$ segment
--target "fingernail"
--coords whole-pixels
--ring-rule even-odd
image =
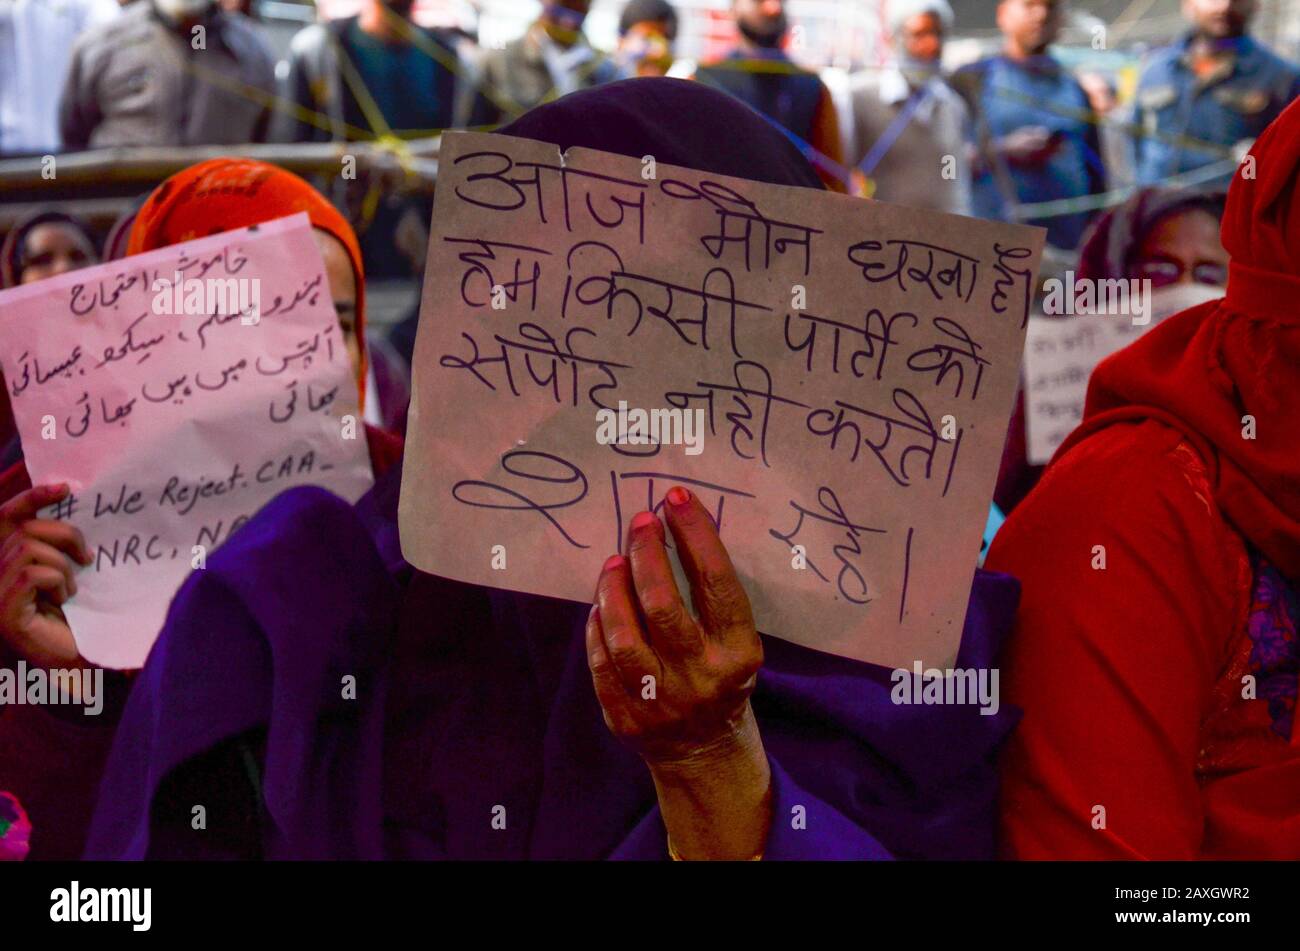
[[[619,555],[614,555],[607,559],[602,568],[602,572],[607,572],[615,569],[619,567],[623,564],[624,560],[623,556]]]
[[[654,514],[648,511],[643,511],[635,516],[630,524],[633,531],[639,531],[647,528],[655,524],[658,520]]]
[[[685,505],[689,502],[691,495],[689,491],[682,487],[676,486],[669,490],[666,497],[670,504],[677,508]]]

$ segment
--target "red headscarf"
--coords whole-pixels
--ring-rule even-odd
[[[293,173],[264,162],[235,158],[217,158],[191,166],[171,176],[157,187],[138,212],[130,232],[126,254],[136,254],[201,237],[258,224],[300,212],[307,212],[312,225],[336,237],[347,250],[356,280],[356,333],[361,357],[357,377],[359,396],[364,409],[366,371],[364,273],[361,251],[354,230],[340,212],[310,184]]]
[[[1210,465],[1216,503],[1235,529],[1294,581],[1300,578],[1300,362],[1300,102],[1296,100],[1264,131],[1235,175],[1228,196],[1220,235],[1231,258],[1226,296],[1178,314],[1098,366],[1090,381],[1084,422],[1058,450],[1057,458],[1088,435],[1114,422],[1154,417],[1184,433]],[[1254,439],[1243,438],[1245,416],[1254,417]]]

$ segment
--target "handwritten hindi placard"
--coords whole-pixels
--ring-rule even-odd
[[[1089,377],[1100,361],[1135,340],[1141,329],[1128,321],[1099,318],[1072,318],[1048,317],[1035,314],[1031,318],[1026,339],[1025,380],[1026,459],[1032,465],[1045,465],[1065,439],[1081,422]]]
[[[402,552],[420,570],[464,581],[587,602],[604,558],[623,547],[627,524],[640,509],[660,509],[667,489],[684,484],[711,510],[749,593],[761,631],[825,651],[888,665],[952,661],[956,652],[1017,378],[1042,230],[901,208],[813,190],[763,184],[599,152],[493,135],[461,133],[444,137],[415,359],[415,383],[400,508]],[[688,412],[698,414],[703,443],[674,438],[690,429]],[[659,442],[644,441],[647,420]],[[628,439],[610,440],[611,424]]]
[[[114,668],[140,667],[163,623],[168,603],[188,573],[272,497],[297,484],[314,483],[355,501],[373,482],[351,366],[307,216],[300,214],[258,226],[207,237],[0,292],[0,367],[14,411],[29,474],[35,484],[68,482],[72,495],[41,515],[70,521],[83,532],[95,561],[77,575],[78,592],[63,608],[79,649],[90,662]]]
[[[1024,364],[1026,459],[1032,465],[1045,465],[1082,419],[1090,376],[1102,360],[1126,347],[1172,314],[1222,296],[1222,288],[1193,284],[1158,290],[1150,296],[1150,320],[1141,324],[1124,315],[1100,315],[1065,317],[1032,313],[1027,332]]]

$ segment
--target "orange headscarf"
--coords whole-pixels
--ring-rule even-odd
[[[136,254],[201,237],[258,224],[304,211],[313,225],[338,239],[348,252],[356,280],[356,334],[361,358],[357,378],[360,401],[364,409],[367,366],[365,339],[364,274],[361,251],[355,232],[340,212],[310,184],[293,173],[264,162],[237,158],[215,158],[187,168],[166,179],[152,192],[136,216],[129,235],[127,255]]]

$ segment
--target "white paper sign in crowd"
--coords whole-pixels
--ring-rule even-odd
[[[820,191],[764,184],[594,151],[480,133],[444,136],[415,359],[415,383],[399,515],[403,553],[421,570],[469,582],[584,601],[590,600],[603,559],[622,548],[628,521],[641,509],[659,509],[675,483],[691,489],[712,512],[765,632],[836,654],[892,666],[947,665],[955,658],[1018,373],[1043,230],[886,205]]]
[[[181,244],[0,292],[0,366],[14,411],[28,472],[35,484],[68,482],[72,494],[42,516],[67,520],[82,530],[95,561],[77,575],[78,592],[63,608],[80,651],[91,662],[115,668],[140,667],[161,627],[169,601],[188,573],[271,498],[296,484],[315,483],[354,501],[373,483],[354,376],[307,216],[299,215]]]
[[[1082,419],[1090,376],[1103,359],[1121,350],[1172,314],[1222,296],[1223,288],[1197,284],[1189,284],[1159,289],[1150,295],[1150,321],[1140,325],[1124,315],[1096,315],[1064,317],[1031,316],[1027,335],[1024,365],[1026,458],[1030,465],[1045,465]]]

